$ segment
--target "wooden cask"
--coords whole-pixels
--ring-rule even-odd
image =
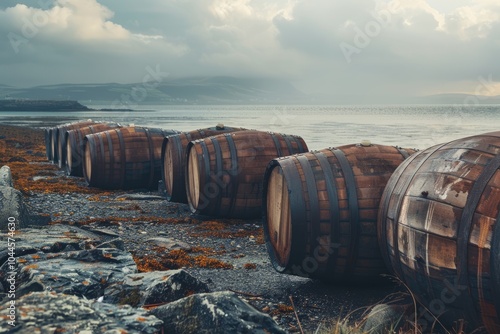
[[[108,189],[136,189],[140,188],[157,189],[158,182],[161,178],[161,148],[164,137],[170,135],[178,133],[179,131],[140,127],[124,127],[87,135],[85,140],[83,172],[89,186]]]
[[[198,214],[220,217],[249,219],[260,217],[262,212],[262,182],[267,163],[274,158],[308,151],[307,145],[301,137],[289,135],[258,131],[242,131],[240,132],[223,134],[191,142],[187,149],[186,188],[188,203],[192,212]]]
[[[54,128],[45,128],[44,131],[44,135],[46,151],[46,156],[49,162],[53,160],[52,141],[52,132]]]
[[[88,126],[67,131],[65,132],[66,154],[65,165],[67,174],[73,176],[83,176],[83,165],[84,139],[87,134],[92,134],[112,129],[121,127],[121,125],[117,123],[96,123]]]
[[[271,261],[275,269],[279,272],[331,281],[356,282],[370,280],[381,280],[381,274],[386,273],[386,266],[380,254],[377,238],[377,216],[380,200],[386,184],[394,171],[414,151],[390,146],[378,145],[363,141],[363,144],[341,146],[272,160],[268,166],[264,177],[263,202],[263,222],[266,244]]]
[[[81,127],[84,127],[96,123],[90,119],[86,120],[63,124],[53,128],[52,133],[51,142],[52,162],[59,165],[61,168],[60,161],[60,146],[59,141],[60,137],[60,133],[64,133],[66,131]]]
[[[166,191],[166,196],[169,201],[181,203],[187,203],[185,184],[186,150],[189,142],[203,138],[225,133],[242,131],[247,129],[242,128],[228,127],[220,124],[215,127],[195,130],[188,132],[183,132],[179,134],[165,137],[162,147],[162,179],[164,183]]]
[[[58,155],[58,159],[57,163],[59,168],[65,168],[66,163],[67,159],[67,152],[66,133],[69,131],[81,128],[86,127],[93,124],[102,124],[98,122],[88,121],[86,122],[82,122],[61,127],[58,130],[58,138],[57,145]]]
[[[447,326],[460,319],[467,320],[466,333],[483,326],[491,333],[500,333],[500,131],[465,138],[432,147],[413,155],[398,168],[390,179],[383,196],[380,209],[378,234],[382,255],[390,268],[408,287],[417,299]]]

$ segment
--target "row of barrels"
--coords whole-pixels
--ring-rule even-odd
[[[383,273],[394,274],[408,287],[417,300],[449,329],[459,319],[465,320],[465,330],[471,331],[482,328],[489,333],[500,333],[500,131],[460,139],[435,146],[419,152],[376,145],[350,145],[275,159],[269,163],[264,176],[263,221],[267,248],[272,264],[278,272],[342,282],[373,281]]]
[[[140,169],[147,175],[141,182],[152,186],[156,178],[162,178],[170,201],[187,203],[193,213],[223,217],[253,218],[262,216],[267,249],[273,266],[280,272],[332,281],[373,281],[385,273],[394,274],[406,284],[419,301],[438,316],[441,322],[448,324],[463,318],[471,329],[483,326],[491,333],[500,333],[500,224],[496,224],[500,214],[500,132],[464,138],[418,152],[409,149],[373,144],[367,142],[310,152],[301,137],[235,128],[219,127],[182,133],[166,133],[134,128],[130,141],[116,134],[128,131],[119,126],[114,129],[85,136],[81,145],[84,163],[83,171],[89,184],[109,181],[108,187],[125,187],[133,184],[118,176]],[[134,156],[141,156],[142,163],[129,163]],[[151,132],[155,133],[157,140],[150,141]],[[156,152],[153,160],[146,152]],[[65,143],[69,152],[70,145],[68,136]],[[67,153],[66,161],[73,154]]]
[[[179,133],[178,131],[132,126],[123,126],[117,123],[109,122],[95,122],[91,120],[82,121],[64,124],[45,130],[46,153],[48,160],[65,169],[69,176],[84,176],[89,186],[110,189],[126,189],[143,188],[152,189],[156,188],[161,177],[161,145],[166,136]]]

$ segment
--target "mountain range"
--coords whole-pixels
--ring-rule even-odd
[[[458,104],[463,105],[486,104],[500,104],[500,96],[477,96],[465,94],[443,94],[415,97],[394,96],[389,99],[366,95],[360,96],[343,96],[332,94],[328,96],[317,96],[303,93],[286,80],[263,78],[239,78],[222,76],[212,77],[169,78],[156,82],[125,84],[114,83],[98,84],[69,84],[47,85],[24,88],[18,88],[0,84],[0,99],[64,100],[74,100],[86,105],[106,105],[112,108],[124,109],[129,108],[133,109],[140,105],[191,104],[337,104]]]
[[[0,99],[76,100],[83,104],[109,104],[117,108],[133,107],[143,104],[235,104],[282,103],[296,103],[306,100],[307,96],[298,90],[289,82],[275,79],[237,78],[228,77],[195,77],[191,78],[171,79],[158,82],[127,84],[110,83],[106,84],[65,84],[38,86],[29,88],[18,88],[0,85]]]

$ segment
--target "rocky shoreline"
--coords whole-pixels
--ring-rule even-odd
[[[156,333],[164,326],[166,332],[201,332],[210,328],[211,333],[260,332],[300,332],[300,327],[309,334],[336,321],[345,319],[360,320],[370,307],[393,293],[402,293],[399,287],[391,284],[372,286],[370,281],[364,286],[328,285],[318,281],[276,273],[268,261],[260,220],[223,220],[192,216],[186,205],[167,202],[158,192],[138,191],[134,192],[106,191],[86,187],[83,179],[66,176],[53,165],[45,162],[42,130],[0,125],[0,166],[7,165],[12,169],[14,187],[21,193],[31,217],[16,228],[15,240],[17,265],[16,294],[18,325],[45,328],[63,328],[70,332],[94,329],[96,333],[120,328],[132,333]],[[1,303],[8,306],[8,254],[0,253]],[[37,304],[43,299],[42,313],[33,312],[27,305]],[[81,311],[81,318],[73,319],[64,315]],[[3,233],[0,238],[3,245],[7,245],[8,234]],[[2,307],[0,317],[7,318],[9,310]],[[57,309],[63,305],[72,309],[63,311]],[[14,327],[11,332],[19,332],[21,327]],[[212,327],[181,327],[198,325]],[[49,303],[51,298],[59,302]]]

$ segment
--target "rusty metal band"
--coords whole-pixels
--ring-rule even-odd
[[[148,183],[148,188],[150,188],[154,187],[155,173],[155,159],[154,144],[152,136],[149,129],[148,128],[144,128],[146,137],[148,141],[149,152],[150,160],[150,173]],[[163,135],[164,137],[164,133],[162,133]]]
[[[230,199],[230,203],[228,211],[228,214],[230,214],[234,211],[234,207],[238,188],[239,183],[238,180],[239,168],[237,151],[233,136],[229,133],[224,134],[224,135],[228,144],[231,157],[230,187],[230,191],[228,195]]]
[[[201,184],[199,185],[206,185],[208,181],[209,183],[210,181],[210,157],[207,145],[206,144],[205,140],[201,139],[202,140],[197,141],[200,145],[202,149],[202,156],[197,158],[203,160],[204,164],[203,169],[204,167],[204,173],[200,173],[199,176],[201,178],[203,174],[204,181],[199,183]],[[210,200],[205,207],[201,208],[200,213],[201,211],[208,212],[208,207],[211,205]],[[206,188],[203,189],[202,190],[200,186],[199,192],[203,192],[207,190]],[[205,195],[207,194],[202,194],[208,199],[209,197]],[[201,203],[196,203],[196,207],[197,206]],[[199,167],[202,164],[198,164]]]
[[[217,211],[219,211],[221,207],[221,202],[223,191],[224,190],[222,186],[223,178],[222,180],[223,172],[223,160],[221,147],[219,141],[214,137],[209,137],[214,147],[215,153],[215,169],[213,175],[213,179],[217,188],[219,192],[218,196],[216,196],[216,201],[214,209]],[[221,212],[222,216],[224,214]]]
[[[406,160],[410,155],[406,150],[400,147],[396,146],[395,147],[403,157]]]
[[[85,160],[85,149],[88,148],[90,152],[90,156],[91,170],[94,166],[94,162],[96,153],[95,152],[95,140],[92,135],[84,137],[87,139],[87,143],[86,147],[84,144],[83,156]],[[92,181],[88,176],[88,174],[85,167],[87,163],[83,163],[82,168],[83,174],[89,186],[93,186],[93,182],[90,181]]]
[[[303,153],[307,151],[307,149],[302,145],[303,141],[302,137],[298,136],[293,136],[294,140],[297,144],[299,151],[299,153]],[[305,142],[304,143],[305,145]]]
[[[96,137],[99,144],[100,150],[100,163],[101,161],[100,165],[96,155],[96,158],[97,162],[96,166],[92,166],[93,173],[91,174],[95,175],[95,168],[93,167],[104,166],[106,157],[103,139],[99,134],[96,134]],[[96,173],[102,177],[94,177],[95,180],[97,180],[98,184],[102,184],[106,178],[106,175],[102,175],[105,173]]]
[[[107,139],[109,152],[110,164],[110,169],[108,170],[112,171],[114,166],[114,153],[111,135],[110,134],[108,131],[104,131],[106,132],[102,132],[106,135]],[[108,179],[111,179],[112,175],[109,175]],[[103,160],[103,165],[104,167],[105,163]]]
[[[298,266],[302,266],[306,255],[307,239],[306,237],[308,228],[306,211],[306,207],[304,197],[304,192],[302,186],[302,180],[299,174],[295,162],[297,157],[291,157],[289,161],[290,165],[286,164],[280,164],[288,188],[290,209],[291,217],[292,237],[290,249],[290,259],[286,267],[287,272],[292,272]],[[298,267],[299,270],[303,271],[303,267]]]
[[[293,148],[292,144],[290,140],[290,136],[285,134],[281,134],[287,146],[288,152],[290,152],[286,155],[291,155],[295,153],[300,153],[295,151]]]
[[[493,237],[491,242],[490,257],[490,272],[491,288],[493,296],[494,303],[496,311],[496,318],[500,320],[500,261],[499,257],[500,253],[500,205],[498,208],[498,215],[496,219],[495,227],[493,229]]]
[[[338,254],[338,248],[333,247],[334,244],[339,244],[340,240],[340,211],[337,187],[333,169],[323,152],[317,152],[316,156],[319,162],[325,178],[327,192],[330,208],[330,239],[329,252],[332,248],[333,250],[329,257],[327,267],[332,278],[332,274],[335,270],[336,266],[335,265]]]
[[[309,215],[310,219],[308,223],[311,230],[308,234],[302,236],[305,238],[309,237],[310,251],[310,256],[314,256],[316,252],[315,250],[320,248],[319,238],[321,234],[320,223],[320,212],[318,196],[315,176],[310,163],[306,156],[302,155],[297,155],[296,157],[301,166],[304,173],[304,177],[306,182],[309,201]]]
[[[278,157],[282,157],[283,155],[281,148],[281,145],[277,137],[276,138],[276,134],[271,132],[270,134],[273,140],[274,144],[276,148],[277,154]]]
[[[121,179],[121,183],[120,187],[123,188],[125,187],[126,175],[126,164],[125,149],[125,145],[122,133],[119,129],[114,130],[117,134],[119,140],[120,148],[120,160],[121,166],[120,166],[122,178]]]
[[[359,241],[361,232],[358,197],[356,180],[352,168],[343,151],[339,149],[334,148],[331,150],[339,162],[346,187],[348,200],[350,223],[349,225],[351,237],[350,242],[348,259],[346,267],[345,275],[348,276],[352,273],[353,267],[357,260],[359,249]]]
[[[470,237],[473,226],[473,220],[475,212],[483,193],[491,179],[500,167],[500,154],[495,155],[483,169],[481,174],[474,183],[468,195],[466,203],[464,207],[458,228],[457,235],[457,276],[458,284],[465,286],[469,289],[468,256],[468,249]],[[474,307],[474,302],[470,293],[468,294],[464,294],[464,297],[467,301],[466,311],[477,321],[478,321]]]

